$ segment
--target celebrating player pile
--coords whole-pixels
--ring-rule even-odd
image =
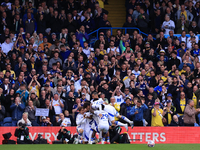
[[[79,110],[80,113],[77,116],[76,120],[77,128],[79,143],[84,143],[93,144],[95,143],[96,133],[100,134],[99,135],[99,139],[98,140],[99,144],[110,144],[109,132],[109,126],[114,124],[116,125],[125,127],[128,132],[128,124],[125,124],[118,121],[115,121],[114,117],[120,118],[124,120],[126,122],[133,126],[133,121],[131,121],[127,118],[123,116],[119,115],[119,114],[115,109],[113,106],[109,105],[106,103],[100,98],[99,98],[97,93],[93,93],[94,99],[89,102],[84,103],[83,108],[82,106]]]

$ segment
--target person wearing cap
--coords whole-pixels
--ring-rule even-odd
[[[88,100],[87,98],[86,100],[86,94],[85,93],[81,93],[81,102],[89,101]]]
[[[157,127],[161,126],[160,127],[164,126],[162,120],[163,116],[165,116],[166,112],[161,109],[160,106],[160,102],[156,102],[154,103],[154,107],[151,111],[152,116],[151,125],[152,126]]]
[[[171,101],[172,105],[173,105],[172,101],[173,102],[172,98],[172,94],[170,93],[168,93],[166,97],[166,98],[167,99],[162,102],[165,107],[167,105],[167,101]]]
[[[58,131],[57,138],[59,141],[53,141],[53,144],[73,144],[75,140],[78,145],[78,137],[77,139],[78,136],[77,135],[73,135],[73,137],[70,132],[71,131],[69,131],[64,127],[66,126],[61,126],[61,129]]]
[[[170,20],[170,17],[167,13],[165,16],[165,20],[162,25],[161,28],[162,29],[166,32],[163,34],[169,34],[169,31],[173,31],[174,33],[175,25],[175,24],[173,20]]]
[[[170,125],[172,120],[173,116],[176,115],[176,109],[173,105],[172,107],[172,101],[170,100],[166,100],[166,107],[164,107],[163,111],[164,111],[167,113],[163,116],[165,117],[167,121],[167,125]],[[168,93],[168,98],[170,96]]]
[[[162,49],[159,51],[160,55],[165,55],[165,50]]]
[[[42,122],[41,125],[42,126],[52,126],[53,124],[51,122],[49,117],[42,116],[41,119],[40,123],[41,122]]]
[[[57,39],[56,35],[57,34],[53,32],[52,34],[51,32],[51,37],[49,41],[51,44],[54,44]]]
[[[176,51],[172,51],[171,56],[173,56],[169,59],[168,64],[168,68],[170,71],[175,64],[177,69],[180,64],[180,61],[177,57],[177,52]]]
[[[178,56],[182,58],[182,57],[186,55],[183,54],[185,54],[187,50],[186,45],[184,41],[182,41],[181,44],[181,48],[177,49],[177,56]]]
[[[29,137],[29,130],[27,126],[26,128],[26,124],[20,122],[18,125],[18,126],[15,130],[14,136],[17,137],[17,144],[32,144],[32,142]]]
[[[151,49],[151,47],[150,42],[146,42],[145,45],[145,49],[142,50],[145,50],[145,55],[146,57],[149,53]]]

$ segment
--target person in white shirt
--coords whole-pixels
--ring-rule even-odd
[[[88,42],[85,41],[84,43],[84,47],[83,51],[87,56],[88,58],[90,56],[91,50],[93,53],[94,49],[88,46]]]
[[[84,103],[83,108],[85,112],[84,115],[85,119],[84,128],[84,135],[83,133],[84,137],[83,141],[84,139],[84,142],[89,142],[90,133],[93,133],[91,131],[91,127],[94,121],[92,117],[92,113],[88,110],[90,110],[90,103],[86,103],[88,102]]]
[[[1,45],[1,46],[3,53],[7,54],[8,52],[12,50],[13,46],[13,43],[11,43],[10,38],[6,38],[5,42]]]
[[[115,52],[114,53],[114,55],[119,54],[119,48],[114,46],[115,42],[114,44],[114,41],[110,41],[110,46],[111,47],[107,48],[107,53],[109,53],[111,51]]]
[[[1,6],[6,6],[9,10],[13,9],[11,7],[12,4],[8,1],[10,0],[5,0],[5,2],[3,2],[2,1]]]
[[[62,108],[64,108],[64,106],[63,102],[59,97],[57,93],[54,94],[54,99],[51,100],[51,105],[54,106],[56,116],[57,114],[58,116],[61,112],[62,114]]]
[[[199,41],[198,36],[196,36],[191,30],[190,32],[190,37],[187,38],[187,48],[190,49],[192,48],[192,42],[198,43],[198,39]]]
[[[180,37],[179,36],[179,40],[180,42],[184,41],[186,44],[187,46],[187,41],[186,32],[184,31],[182,31],[182,33]]]
[[[30,42],[33,46],[34,51],[37,51],[38,46],[39,45],[35,44],[35,40],[33,36],[30,38],[29,44]]]
[[[136,64],[134,67],[134,71],[133,69],[132,72],[135,76],[136,79],[140,74],[141,72],[139,70],[139,65]]]
[[[127,76],[124,77],[123,80],[125,87],[125,88],[129,88],[130,86],[130,81],[135,79],[135,76],[130,69],[128,70],[127,71]]]
[[[125,94],[122,92],[121,91],[119,86],[118,85],[112,94],[112,97],[114,97],[116,101],[116,103],[120,105],[124,102]],[[115,95],[116,92],[116,97]]]
[[[128,132],[128,125],[124,123],[118,122],[120,121],[115,121],[115,118],[113,117],[116,117],[125,121],[126,122],[128,122],[133,128],[133,121],[131,121],[127,118],[126,117],[119,114],[113,106],[109,105],[106,104],[101,98],[99,99],[97,94],[93,95],[94,97],[91,107],[92,109],[89,111],[96,110],[102,110],[106,111],[109,115],[108,119],[110,124],[114,124],[125,127]],[[114,99],[114,97],[111,97],[111,99]],[[102,106],[103,105],[105,106]]]
[[[71,122],[70,118],[65,118],[63,113],[61,113],[59,114],[61,123],[60,126],[65,126],[63,127],[71,126]]]
[[[169,31],[173,31],[174,33],[175,25],[174,21],[170,20],[170,17],[167,13],[165,16],[165,20],[162,25],[161,29],[164,29],[165,30],[165,34],[169,34]]]
[[[109,129],[109,125],[108,120],[109,115],[106,111],[102,110],[101,111],[97,110],[93,112],[95,113],[94,114],[98,117],[98,128],[99,132],[102,132],[101,143],[102,144],[104,144],[105,140],[106,137],[107,139],[108,144],[110,142],[108,133]]]
[[[26,126],[32,126],[30,120],[28,118],[28,112],[24,112],[22,116],[22,119],[17,122],[17,125],[19,125],[20,121],[22,124],[26,124]]]
[[[75,74],[74,77],[73,77],[70,79],[74,81],[75,91],[76,92],[78,92],[78,89],[81,89],[81,81],[83,78],[81,74],[78,78],[78,75]]]
[[[81,107],[77,110],[79,110],[79,114],[77,115],[76,120],[77,127],[76,128],[78,132],[78,138],[80,141],[83,137],[83,134],[84,130],[85,120],[86,120],[84,116],[84,111],[83,107]]]

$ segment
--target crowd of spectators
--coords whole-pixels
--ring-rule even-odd
[[[180,35],[184,30],[186,34],[189,34],[191,30],[194,34],[198,34],[199,33],[200,25],[199,13],[200,5],[199,7],[200,3],[198,0],[156,0],[153,2],[149,0],[143,0],[145,1],[139,0],[126,0],[127,20],[127,21],[124,25],[124,27],[132,27],[134,26],[140,28],[140,30],[146,33],[150,32],[156,34],[157,34],[161,31],[162,31],[166,34],[170,34],[169,32],[171,31]]]
[[[199,40],[197,35],[199,31],[199,2],[193,1],[185,1],[183,5],[178,0],[172,1],[167,0],[152,2],[148,0],[143,1],[135,0],[126,1],[127,15],[127,22],[123,25],[126,27],[137,27],[149,35],[145,38],[135,30],[127,30],[125,36],[121,30],[117,30],[116,35],[112,35],[110,30],[100,32],[98,39],[90,46],[88,33],[100,27],[111,27],[110,23],[107,19],[109,12],[99,6],[104,2],[100,0],[81,0],[79,3],[74,0],[62,1],[55,0],[43,1],[36,0],[32,1],[25,1],[21,4],[18,0],[12,2],[5,0],[0,7],[1,15],[0,34],[0,42],[1,42],[0,53],[0,124],[4,124],[4,117],[12,117],[12,125],[16,126],[19,121],[28,125],[36,126],[40,125],[45,126],[75,126],[75,116],[79,113],[79,108],[86,102],[90,101],[97,95],[107,103],[115,107],[120,114],[134,121],[137,126],[179,126],[184,125],[191,126],[199,124],[200,110],[200,71]],[[49,116],[35,116],[35,112],[37,108],[45,108],[49,110]],[[181,34],[180,38],[174,36],[174,31]],[[157,34],[155,40],[150,32]],[[169,38],[164,38],[164,33],[169,34]],[[186,33],[190,33],[190,37],[186,37]]]

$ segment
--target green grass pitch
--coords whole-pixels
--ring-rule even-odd
[[[109,150],[151,150],[149,149],[156,150],[199,150],[200,148],[200,144],[156,144],[155,147],[148,147],[147,144],[119,144],[101,145],[86,145],[80,144],[76,145],[68,144],[61,144],[49,145],[45,144],[43,145],[0,145],[0,149],[3,150],[25,150],[23,149],[30,150],[61,150],[65,149],[72,150],[104,150],[102,149]]]

